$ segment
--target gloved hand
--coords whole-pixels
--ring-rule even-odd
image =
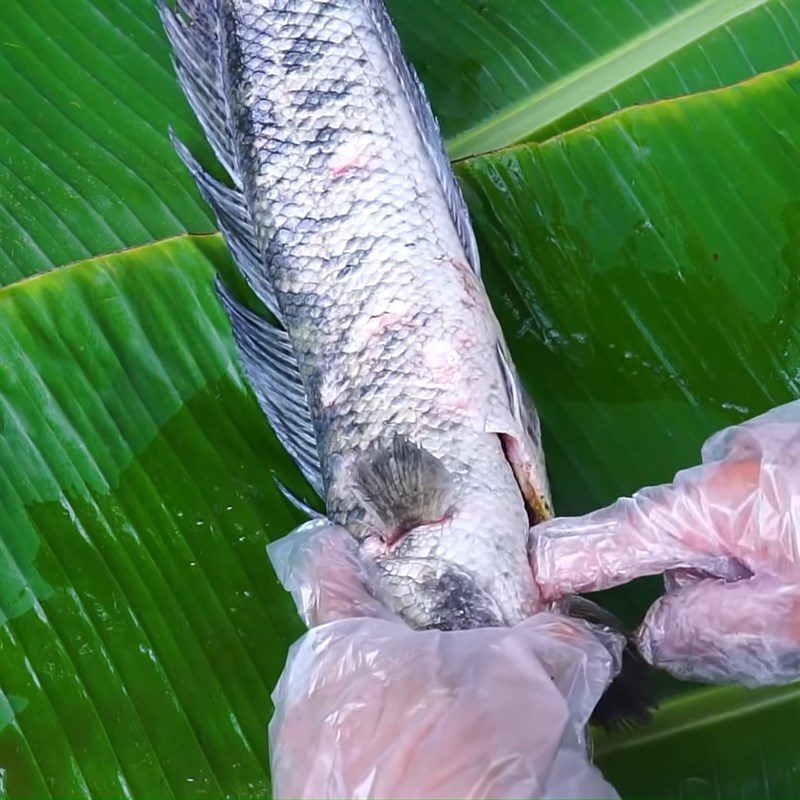
[[[666,594],[650,608],[638,633],[638,646],[646,659],[679,677],[712,682],[736,681],[750,686],[791,682],[800,678],[800,400],[714,435],[702,448],[702,465],[679,473],[670,485],[645,489],[602,510],[577,518],[558,518],[533,529],[532,562],[543,597],[551,600],[568,593],[593,591],[622,584],[638,576],[666,572]]]
[[[273,695],[275,711],[269,730],[274,797],[535,798],[618,797],[588,760],[584,730],[589,714],[618,666],[624,641],[617,634],[545,612],[511,628],[487,628],[455,632],[415,631],[393,616],[365,591],[352,537],[345,530],[314,521],[270,547],[270,557],[311,630],[291,648],[285,669]]]

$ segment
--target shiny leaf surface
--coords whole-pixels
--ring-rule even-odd
[[[49,268],[190,230],[196,232],[213,231],[212,218],[173,149],[167,134],[169,125],[199,154],[213,164],[211,153],[174,77],[169,52],[153,2],[113,0],[56,2],[4,1],[0,15],[0,221],[0,286]]]
[[[228,325],[210,286],[214,270],[233,271],[218,237],[181,238],[78,264],[20,282],[31,273],[178,233],[210,231],[211,219],[165,137],[170,123],[209,167],[214,163],[171,72],[167,47],[150,0],[7,1],[0,16],[0,285],[18,281],[0,292],[0,793],[13,797],[264,796],[268,791],[265,733],[271,689],[299,626],[263,555],[265,542],[288,531],[299,519],[275,488],[272,473],[302,492],[304,484],[270,432],[235,365]],[[516,147],[459,165],[478,232],[490,294],[526,382],[541,410],[557,507],[563,514],[584,511],[696,461],[701,440],[711,431],[796,395],[799,387],[800,206],[798,73],[795,67],[723,91],[632,109],[536,146]],[[792,1],[576,3],[571,0],[389,0],[404,42],[418,67],[457,156],[532,137],[539,140],[627,105],[730,84],[797,58],[800,24]],[[796,691],[695,690],[667,703],[652,726],[597,742],[601,766],[625,796],[795,796],[799,790]],[[633,624],[659,587],[651,580],[603,598]]]
[[[5,0],[0,18],[0,179],[4,190],[0,198],[0,285],[48,268],[186,231],[211,231],[213,222],[167,138],[169,125],[209,167],[214,159],[173,75],[169,51],[152,0],[73,0],[69,2]],[[394,0],[389,4],[408,52],[423,79],[454,155],[460,157],[524,139],[541,139],[621,107],[728,84],[790,62],[800,54],[800,17],[791,0],[739,0],[702,2],[661,0],[598,2],[507,0]]]
[[[714,688],[689,694],[666,704],[650,725],[610,737],[598,737],[596,741],[596,762],[623,798],[729,798],[733,797],[770,799],[796,797],[800,780],[800,762],[797,757],[800,736],[797,732],[800,721],[800,690],[796,686],[753,690],[737,687]]]
[[[214,265],[226,263],[221,241],[183,238],[80,264],[30,279],[0,292],[0,351],[3,355],[0,390],[0,770],[9,797],[123,797],[263,796],[268,793],[266,726],[270,713],[269,694],[283,664],[287,647],[300,631],[291,604],[268,566],[264,548],[270,538],[284,535],[298,519],[273,482],[273,470],[284,478],[297,474],[275,441],[235,366],[228,322],[212,288]]]
[[[800,15],[794,0],[602,0],[598,2],[507,0],[388,0],[404,43],[430,94],[453,158],[463,158],[532,139],[538,141],[627,106],[724,86],[790,63],[800,57]]]
[[[474,218],[493,304],[504,324],[515,360],[543,416],[557,511],[572,514],[602,505],[645,484],[668,481],[676,470],[696,462],[703,439],[712,432],[800,395],[800,321],[796,313],[800,296],[800,67],[794,66],[728,89],[625,111],[538,146],[521,146],[466,162],[459,170]]]

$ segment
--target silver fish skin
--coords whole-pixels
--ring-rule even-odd
[[[329,519],[355,535],[376,596],[415,627],[449,629],[516,623],[536,609],[537,597],[525,549],[531,523],[552,513],[536,416],[520,384],[479,275],[478,255],[464,202],[446,158],[424,91],[403,57],[395,31],[380,0],[179,0],[177,9],[161,8],[181,83],[235,187],[229,188],[212,180],[179,142],[178,148],[214,211],[237,263],[260,299],[276,314],[280,327],[256,316],[222,289],[244,368],[275,431],[325,501]]]

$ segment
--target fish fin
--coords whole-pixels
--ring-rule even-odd
[[[174,9],[170,8],[164,0],[157,0],[158,11],[172,48],[174,65],[181,86],[215,153],[237,186],[241,185],[228,104],[226,98],[220,43],[219,0],[178,0]]]
[[[652,712],[658,708],[655,690],[654,668],[645,661],[632,640],[629,638],[622,653],[621,671],[615,676],[596,705],[590,718],[590,723],[600,726],[609,732],[614,732],[646,723],[652,718]]]
[[[230,318],[241,364],[261,407],[280,441],[295,461],[308,481],[319,494],[323,495],[323,480],[316,439],[303,382],[288,334],[260,317],[245,307],[234,298],[218,278],[216,285],[217,292]]]
[[[540,447],[541,431],[538,415],[521,381],[505,344],[502,339],[497,342],[497,355],[511,411],[520,428],[531,441],[534,447]]]
[[[264,259],[258,246],[250,212],[244,197],[240,191],[228,187],[217,181],[207,174],[183,143],[170,131],[171,139],[178,154],[194,178],[201,194],[214,212],[219,226],[236,264],[255,293],[277,318],[282,322],[282,315],[272,287],[268,279]]]
[[[413,443],[404,436],[395,435],[388,446],[380,443],[374,444],[359,456],[354,466],[353,477],[354,490],[365,507],[376,519],[389,538],[397,537],[417,526],[439,520],[448,513],[453,497],[452,478],[440,460],[423,448]]]
[[[612,732],[635,726],[649,721],[658,705],[655,694],[654,668],[646,662],[636,648],[632,635],[614,614],[586,598],[576,595],[564,597],[557,604],[557,609],[572,617],[605,627],[625,636],[627,643],[622,652],[621,667],[594,708],[590,721]]]
[[[439,126],[433,114],[424,89],[413,68],[404,56],[399,38],[382,0],[368,0],[367,5],[403,91],[413,112],[418,132],[432,164],[469,263],[476,274],[480,274],[479,254],[467,207],[460,187],[454,175],[443,146]]]
[[[546,470],[538,415],[520,379],[504,342],[499,337],[497,345],[497,356],[509,409],[513,419],[512,430],[495,430],[501,438],[505,452],[524,497],[531,517],[531,525],[552,517],[552,504]]]
[[[296,495],[278,479],[274,478],[276,484],[280,492],[289,502],[295,508],[308,516],[310,520],[324,519],[325,515],[319,512],[306,503]]]
[[[165,0],[158,0],[158,9],[173,50],[175,66],[180,83],[218,158],[232,178],[236,188],[227,187],[207,174],[183,143],[170,131],[171,138],[178,154],[194,178],[201,194],[214,212],[220,229],[238,267],[257,296],[281,322],[282,314],[267,274],[266,260],[259,247],[252,215],[241,189],[241,181],[225,88],[220,43],[219,0],[177,0],[174,10],[168,7]],[[218,280],[217,291],[231,321],[240,361],[261,407],[279,439],[319,495],[323,493],[323,480],[313,425],[301,376],[288,334],[242,306]]]

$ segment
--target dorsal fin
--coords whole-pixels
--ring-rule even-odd
[[[281,320],[281,312],[268,278],[265,260],[257,241],[252,215],[241,189],[241,181],[228,107],[220,45],[219,0],[177,0],[176,10],[169,9],[164,0],[158,0],[159,12],[172,47],[179,81],[217,156],[236,184],[236,188],[227,187],[207,174],[185,146],[173,134],[172,139],[178,153],[193,176],[203,197],[212,208],[235,262],[260,300]],[[241,363],[261,407],[279,439],[316,491],[322,495],[323,483],[315,435],[303,384],[288,334],[265,321],[235,300],[219,280],[216,288],[230,319]]]
[[[207,174],[181,141],[171,131],[171,138],[178,154],[193,176],[201,194],[214,211],[218,225],[237,265],[250,286],[258,297],[281,322],[282,314],[265,269],[264,260],[257,242],[250,212],[244,197],[240,191],[225,186]]]
[[[241,183],[227,101],[220,45],[219,0],[177,0],[175,10],[170,9],[164,0],[157,0],[158,10],[172,47],[174,64],[180,84],[217,156],[238,187]]]
[[[282,494],[290,503],[294,507],[306,515],[310,519],[324,519],[326,516],[310,506],[298,497],[279,480],[275,478],[275,482],[279,490]]]
[[[215,287],[230,319],[241,363],[258,401],[280,441],[299,466],[305,477],[319,494],[323,494],[323,480],[313,423],[308,409],[305,390],[291,343],[286,332],[273,326],[237,301],[219,279]]]
[[[469,263],[476,274],[480,274],[479,254],[467,207],[443,146],[438,124],[433,114],[424,89],[414,70],[404,56],[398,35],[382,0],[367,0],[367,6],[379,32],[402,89],[412,109],[420,137],[429,156]]]

